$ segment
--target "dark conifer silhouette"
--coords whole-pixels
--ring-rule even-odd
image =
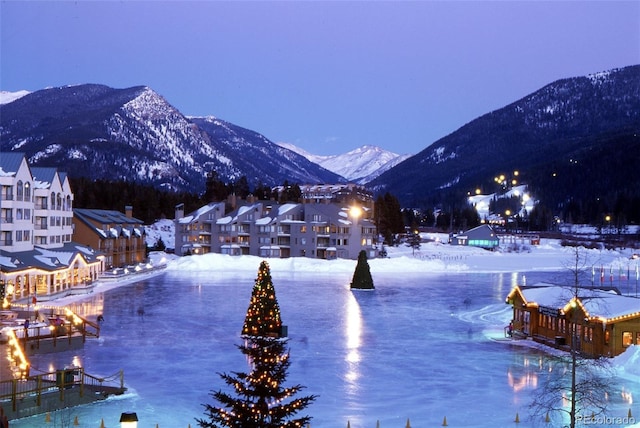
[[[367,259],[366,252],[362,249],[359,254],[357,263],[352,280],[351,285],[351,289],[375,289],[372,277],[370,272],[370,268]]]

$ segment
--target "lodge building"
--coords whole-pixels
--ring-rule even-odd
[[[564,350],[575,349],[586,356],[595,357],[605,356],[614,357],[624,352],[629,346],[640,345],[640,298],[620,295],[612,291],[607,291],[591,288],[578,288],[578,292],[573,288],[541,283],[533,286],[523,287],[515,286],[506,298],[506,303],[513,306],[513,316],[512,323],[514,336],[526,338]]]
[[[125,206],[125,213],[114,210],[92,209],[74,209],[73,223],[74,227],[74,240],[97,250],[104,256],[106,270],[116,267],[124,267],[144,262],[146,258],[146,246],[143,220],[133,217],[133,206]]]
[[[103,272],[104,265],[102,256],[92,248],[73,242],[73,196],[66,173],[50,168],[29,167],[24,153],[2,152],[0,156],[0,297],[10,301],[24,299],[40,298],[75,289],[84,289]]]

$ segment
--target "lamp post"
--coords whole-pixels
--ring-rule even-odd
[[[356,253],[360,253],[359,252],[362,246],[362,234],[359,230],[358,220],[362,214],[362,210],[359,206],[353,205],[349,210],[350,216],[354,219],[353,224],[353,230],[350,235],[354,236],[357,240],[358,244],[357,245]],[[353,244],[349,243],[349,247],[351,248]]]
[[[138,420],[137,415],[135,412],[131,412],[127,413],[122,413],[120,418],[120,422],[121,428],[137,428],[137,424]]]
[[[611,217],[610,215],[606,215],[605,218],[605,220],[607,224],[607,233],[610,234],[611,234]]]
[[[505,228],[508,233],[509,229],[508,224],[509,222],[509,218],[511,214],[511,212],[508,208],[505,212]]]

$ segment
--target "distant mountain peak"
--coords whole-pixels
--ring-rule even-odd
[[[312,154],[305,150],[289,143],[280,142],[279,145],[297,153],[305,157],[311,161],[341,176],[350,181],[360,184],[365,184],[399,163],[412,155],[401,155],[394,153],[373,145],[364,145],[348,152],[343,154],[323,156]]]

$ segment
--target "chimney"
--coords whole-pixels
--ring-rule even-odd
[[[127,218],[131,218],[133,217],[132,214],[133,207],[131,205],[127,205],[126,207],[125,205],[125,214]]]
[[[184,203],[182,203],[175,206],[175,215],[174,219],[177,220],[178,220],[184,217]]]
[[[231,205],[232,209],[235,209],[237,205],[237,198],[235,194],[236,193],[231,193],[228,197],[228,203]]]

